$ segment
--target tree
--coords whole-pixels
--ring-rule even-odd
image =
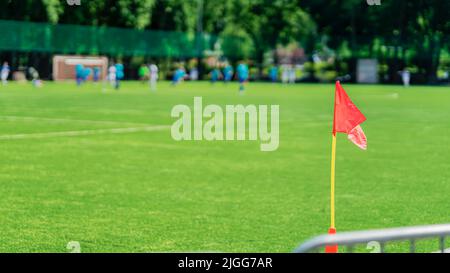
[[[82,2],[82,5],[76,6],[63,5],[63,11],[60,16],[58,21],[59,23],[103,26],[126,27],[128,28],[143,29],[150,24],[152,15],[151,10],[156,0],[89,0],[91,1]],[[44,0],[52,2],[56,0]]]
[[[328,37],[328,46],[336,50],[349,43],[351,51],[352,58],[365,57],[370,57],[387,60],[391,82],[399,70],[406,64],[418,66],[420,72],[428,82],[436,81],[436,74],[442,49],[448,50],[448,34],[450,30],[450,1],[426,0],[409,1],[405,0],[389,1],[383,1],[380,6],[368,6],[365,1],[353,0],[344,1],[334,0],[305,0],[301,2],[302,6],[313,18],[316,23],[320,34]],[[375,42],[379,42],[386,50],[378,52],[373,52]],[[408,55],[413,57],[408,59]]]
[[[40,1],[32,0],[15,0],[13,1],[6,1],[6,3],[2,3],[2,6],[0,10],[0,18],[4,20],[32,21],[35,22],[50,22],[55,23],[58,21],[58,17],[61,11],[61,6],[60,1],[56,0],[44,0]]]
[[[151,22],[148,27],[150,29],[180,31],[193,33],[195,31],[196,19],[196,14],[197,6],[196,1],[174,0],[156,0],[156,1],[151,11],[153,15]]]
[[[233,8],[234,20],[235,24],[243,29],[252,38],[256,57],[256,59],[259,64],[259,72],[262,73],[262,65],[264,54],[267,50],[274,49],[279,44],[285,44],[291,41],[299,41],[304,35],[308,35],[315,31],[315,25],[308,14],[303,11],[299,6],[297,1],[281,0],[249,0],[245,1],[239,0],[234,0]]]
[[[409,22],[408,30],[409,34],[414,34],[413,46],[415,47],[415,62],[425,75],[428,82],[435,82],[437,79],[437,70],[439,63],[441,51],[444,47],[447,51],[449,48],[448,39],[448,35],[450,32],[450,1],[428,0],[424,0],[422,1],[415,1],[411,3],[411,7],[416,13],[416,17]]]

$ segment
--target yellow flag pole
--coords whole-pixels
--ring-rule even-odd
[[[334,132],[332,135],[332,145],[331,166],[331,180],[330,201],[330,215],[331,221],[330,225],[329,234],[334,234],[336,233],[335,224],[335,170],[336,148],[336,135]],[[338,251],[338,245],[327,245],[325,248],[325,252],[328,253],[337,253]]]
[[[330,201],[330,217],[331,219],[330,228],[335,229],[335,169],[336,149],[336,135],[332,133],[332,145],[331,166],[331,180]]]

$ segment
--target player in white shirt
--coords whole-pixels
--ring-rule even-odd
[[[116,68],[114,64],[114,63],[110,65],[108,69],[108,79],[112,87],[113,85],[113,88],[116,84]]]
[[[289,77],[289,83],[291,83],[291,84],[296,82],[296,69],[294,65],[289,67],[289,73],[288,71]]]
[[[149,79],[150,87],[152,91],[156,91],[156,87],[158,78],[158,68],[156,64],[150,64],[149,66],[150,74]]]
[[[3,86],[7,84],[8,77],[10,72],[10,68],[7,62],[4,62],[1,68],[0,75]]]
[[[195,81],[198,80],[198,69],[195,67],[194,66],[191,70],[190,68],[189,77],[191,81]]]
[[[400,71],[400,72],[402,79],[404,87],[409,87],[410,83],[410,80],[411,76],[409,71],[405,68],[404,70]]]
[[[282,83],[288,83],[289,79],[289,69],[288,65],[283,65],[282,68]]]

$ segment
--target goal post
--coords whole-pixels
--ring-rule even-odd
[[[53,58],[53,80],[57,81],[72,80],[76,80],[76,74],[75,69],[76,65],[80,64],[87,68],[93,69],[97,66],[100,70],[100,76],[99,80],[103,80],[106,79],[108,66],[108,58],[104,56],[86,56],[64,55],[55,55]],[[92,73],[89,77],[89,79],[92,79]]]

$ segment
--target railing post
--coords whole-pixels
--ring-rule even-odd
[[[441,236],[440,238],[439,236],[440,247],[441,253],[445,253],[445,236]]]
[[[413,238],[410,242],[410,253],[415,253],[416,251],[415,241]]]

